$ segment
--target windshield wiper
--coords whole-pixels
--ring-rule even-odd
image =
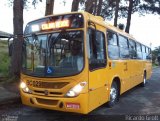
[[[60,38],[61,38],[65,31],[66,33],[66,30],[64,29],[62,29],[62,30],[57,37],[52,40],[51,41],[49,44],[49,49],[50,49],[56,44],[59,39]]]

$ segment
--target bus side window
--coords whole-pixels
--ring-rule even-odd
[[[119,51],[118,42],[118,38],[116,34],[117,33],[110,32],[112,31],[107,31],[107,35],[108,45],[108,55],[110,59],[119,59]]]
[[[129,52],[128,43],[128,39],[127,38],[120,35],[119,36],[119,42],[120,52],[120,56],[122,59],[126,59],[129,58]]]
[[[132,59],[136,59],[137,58],[136,47],[134,40],[129,40],[129,50],[130,58]]]
[[[142,45],[142,48],[143,60],[146,60],[147,54],[146,55],[146,50],[144,45]]]
[[[142,49],[141,44],[137,43],[136,42],[137,52],[137,59],[142,59]]]
[[[94,32],[96,31],[92,29],[90,29],[88,30],[89,38],[88,36],[89,42],[86,43],[90,44],[88,46],[89,64],[90,71],[91,70],[93,70],[98,68],[105,67],[106,65],[106,57],[105,42],[105,38],[103,33],[99,31]],[[96,37],[95,35],[96,33]]]

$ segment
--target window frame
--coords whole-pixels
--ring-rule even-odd
[[[142,48],[142,44],[138,42],[136,42],[136,46],[137,56],[137,60],[143,60],[143,55]],[[141,58],[138,57],[138,53],[141,53]],[[138,44],[140,48],[140,52],[139,49],[137,47]]]
[[[112,30],[108,29],[107,28],[106,34],[107,44],[106,48],[107,46],[107,54],[109,59],[112,60],[119,60],[120,58],[120,54],[119,41],[119,36],[118,38],[119,34],[116,32]],[[117,59],[113,59],[109,57],[108,48],[109,45],[116,46],[118,47],[118,58]],[[110,32],[116,35],[117,41],[117,45],[115,45],[109,44],[108,38],[107,34],[109,33],[107,32]]]
[[[130,51],[131,47],[130,49],[130,44],[131,42],[134,43],[134,50],[136,53],[136,57],[134,58],[132,58],[130,57],[131,60],[136,60],[137,59],[137,50],[136,41],[134,39],[128,38],[129,51]],[[131,53],[129,53],[129,54],[130,54]]]
[[[95,32],[95,30],[96,30],[96,35],[98,31],[99,32],[102,34],[102,35],[104,39],[103,43],[104,41],[104,46],[103,44],[104,48],[104,59],[105,61],[104,66],[102,66],[94,68],[90,68],[90,62],[89,64],[90,59],[88,56],[88,60],[89,70],[90,72],[100,69],[108,67],[107,66],[107,54],[106,49],[107,51],[106,46],[106,37],[104,32],[96,29],[92,28],[93,27],[88,27],[87,29],[87,33],[89,37],[89,29],[90,29]],[[86,40],[89,41],[89,42],[86,43],[89,43],[89,46],[90,47],[90,41],[91,40]],[[88,50],[92,48],[89,48],[88,47],[87,45],[87,51]],[[86,52],[89,53],[91,52]],[[92,39],[92,41],[93,41],[93,40]],[[92,51],[93,51],[94,50],[92,50]],[[90,53],[90,55],[91,55],[91,54]]]
[[[119,55],[120,59],[125,60],[129,60],[130,58],[131,57],[126,58],[122,58],[121,56],[121,52],[120,49],[122,48],[123,49],[127,49],[129,53],[129,42],[128,37],[126,37],[123,35],[122,34],[118,34],[118,39],[119,51]],[[124,47],[120,46],[120,37],[119,39],[120,36],[126,39],[127,41],[127,47]]]
[[[119,37],[122,37],[126,39],[127,41],[127,46],[128,50],[129,48],[128,38],[123,35],[119,34],[118,34],[118,38],[119,42],[118,40],[119,44],[118,42],[120,48],[127,48],[125,47],[120,46],[120,38]]]

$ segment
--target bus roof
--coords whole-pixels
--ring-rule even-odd
[[[91,14],[86,12],[88,15],[90,20],[98,24],[107,28],[108,29],[118,33],[119,34],[123,35],[131,39],[135,40],[135,38],[131,35],[125,32],[117,27],[114,26],[110,24],[105,21],[104,20],[101,16],[95,16]]]
[[[117,27],[114,26],[110,24],[105,21],[104,20],[101,16],[94,16],[94,15],[89,13],[85,11],[80,11],[78,12],[70,12],[58,14],[50,15],[44,17],[34,20],[35,21],[41,19],[48,18],[49,17],[63,15],[68,14],[72,14],[79,13],[86,17],[89,21],[90,20],[95,23],[105,27],[106,28],[117,33],[126,37],[135,41],[136,42],[140,43],[141,42],[136,41],[136,39],[130,34],[129,34],[122,30]],[[141,44],[145,46],[147,45],[145,45],[141,43]]]
[[[49,17],[62,15],[69,14],[73,14],[78,13],[83,14],[89,21],[89,19],[94,22],[100,25],[110,29],[111,30],[123,35],[128,37],[129,38],[136,40],[134,39],[136,38],[134,38],[129,34],[128,34],[122,30],[118,29],[120,28],[115,27],[112,25],[104,21],[104,19],[100,16],[95,16],[85,11],[82,11],[78,12],[71,12],[58,14],[50,15],[43,17],[32,21],[35,21],[41,19],[48,18]]]
[[[135,41],[135,42],[140,43],[140,44],[145,46],[149,48],[151,48],[137,41],[132,35],[127,33],[123,30],[119,29],[119,28],[114,26],[110,24],[105,21],[104,20],[101,16],[94,16],[94,15],[87,12],[81,12],[88,15],[90,20],[100,25],[105,27],[110,30],[115,32],[128,38]]]

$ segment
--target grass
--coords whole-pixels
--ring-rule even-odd
[[[158,67],[158,64],[154,63],[152,63],[153,68],[154,67]]]
[[[1,79],[3,77],[8,77],[9,67],[10,59],[8,55],[8,48],[7,41],[3,40],[0,40],[0,75]]]

